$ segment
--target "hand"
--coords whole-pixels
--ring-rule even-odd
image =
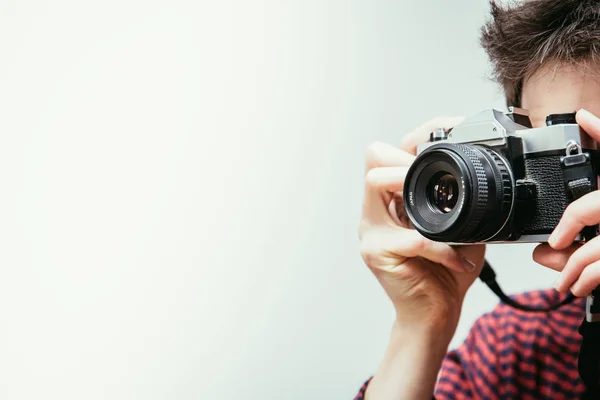
[[[439,339],[449,342],[456,328],[463,300],[467,290],[479,274],[483,263],[485,248],[481,245],[454,248],[446,244],[432,241],[423,237],[415,230],[410,228],[407,218],[403,213],[402,194],[404,179],[408,168],[415,158],[417,144],[427,141],[430,132],[440,126],[450,128],[460,122],[462,118],[443,118],[428,122],[404,138],[400,149],[383,143],[376,143],[370,146],[366,159],[365,191],[362,218],[360,225],[361,253],[366,263],[375,275],[394,305],[396,312],[396,326],[401,326],[404,331],[413,330],[421,332],[425,329],[435,328]]]
[[[590,294],[600,283],[600,236],[593,239],[582,245],[572,243],[576,237],[585,226],[591,226],[600,223],[600,191],[594,191],[571,203],[566,209],[559,223],[555,228],[547,244],[542,244],[535,249],[533,257],[536,262],[558,271],[562,271],[555,284],[555,288],[560,292],[564,292],[570,289],[575,296],[584,297]],[[600,119],[583,109],[577,112],[576,117],[578,123],[588,135],[600,143]]]

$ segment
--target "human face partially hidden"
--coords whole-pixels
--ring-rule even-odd
[[[557,290],[563,292],[569,290],[577,296],[586,296],[600,284],[600,236],[582,245],[572,241],[585,225],[600,224],[600,191],[595,191],[584,196],[569,205],[547,244],[542,244],[535,249],[533,257],[536,262],[561,272],[554,285]],[[529,110],[531,120],[534,127],[545,126],[545,116],[555,113],[566,113],[578,110],[577,121],[593,140],[600,143],[600,119],[595,116],[600,116],[600,74],[593,74],[571,67],[552,66],[543,69],[523,84],[522,107]]]
[[[584,72],[582,68],[577,68],[568,66],[552,65],[541,69],[524,83],[523,87],[521,107],[529,111],[531,121],[534,127],[545,126],[545,116],[555,113],[564,113],[573,112],[582,108],[586,109],[595,115],[600,116],[600,64],[595,75]]]

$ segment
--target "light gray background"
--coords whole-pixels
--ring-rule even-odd
[[[118,0],[98,2],[4,0],[0,5],[0,271],[0,399],[349,399],[376,368],[384,350],[393,316],[390,304],[359,256],[357,230],[361,202],[364,148],[375,139],[397,144],[402,135],[433,116],[474,113],[485,107],[504,107],[500,91],[488,79],[487,59],[478,46],[478,30],[488,11],[486,1],[341,1],[150,1]],[[490,247],[489,255],[507,292],[549,286],[555,274],[533,265],[530,246]],[[461,342],[474,318],[493,307],[497,299],[477,282],[469,293],[453,346]]]

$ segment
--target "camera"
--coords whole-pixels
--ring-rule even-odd
[[[489,109],[476,114],[450,130],[436,129],[430,136],[430,141],[419,146],[416,158],[406,175],[403,193],[405,211],[414,228],[424,236],[435,241],[459,244],[489,242],[546,242],[570,202],[598,188],[598,152],[596,143],[575,122],[575,113],[555,114],[546,116],[546,126],[532,128],[527,111],[511,107],[508,112]],[[584,229],[577,239],[581,242],[597,235],[597,226]]]

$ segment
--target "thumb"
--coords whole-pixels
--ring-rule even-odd
[[[485,257],[485,245],[466,245],[455,247],[456,251],[465,259],[474,264],[476,267],[472,272],[466,273],[454,274],[461,292],[465,293],[479,275],[482,269]]]
[[[576,121],[587,134],[596,141],[600,142],[600,119],[588,111],[584,109],[580,109],[576,115]]]

